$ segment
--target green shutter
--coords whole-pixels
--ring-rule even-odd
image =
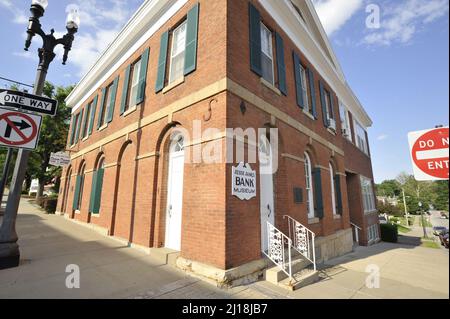
[[[88,124],[88,118],[89,114],[88,114],[90,106],[91,107],[93,106],[88,104],[85,109],[86,109],[86,113],[84,117],[81,131],[81,135],[80,137],[81,139],[85,137],[86,136],[83,136],[84,133],[86,129],[86,125]]]
[[[93,178],[92,185],[90,202],[89,211],[90,212],[94,214],[99,214],[100,210],[101,199],[102,187],[103,183],[104,169],[99,169],[99,170],[93,172]]]
[[[150,49],[148,47],[144,52],[141,57],[141,67],[139,77],[138,88],[136,100],[136,104],[139,104],[143,102],[145,97],[146,81],[148,65]]]
[[[282,37],[277,33],[275,33],[276,39],[276,46],[277,64],[278,76],[279,88],[281,92],[282,93],[286,96],[287,95],[286,78],[285,56],[284,47],[284,43]]]
[[[260,76],[262,76],[261,39],[261,20],[259,11],[249,2],[249,30],[250,52],[250,60],[251,70]]]
[[[315,216],[321,219],[324,217],[323,195],[322,189],[321,170],[320,168],[315,168],[312,173],[313,175],[314,188],[315,210]]]
[[[196,70],[197,60],[198,33],[199,11],[199,2],[188,12],[187,19],[186,44],[185,54],[185,58],[184,73],[185,76]]]
[[[124,115],[123,114],[125,111],[126,106],[128,97],[129,84],[131,68],[131,64],[126,68],[125,75],[121,99],[121,102],[120,115]]]
[[[160,46],[160,50],[158,63],[157,76],[156,85],[155,89],[156,93],[160,92],[164,87],[165,80],[166,74],[166,68],[168,49],[168,41],[169,33],[167,30],[166,32],[162,34],[161,39]]]
[[[340,181],[340,175],[335,175],[334,178],[335,189],[336,197],[336,212],[341,215],[342,215],[343,211],[342,204],[342,197]]]
[[[100,104],[99,114],[97,124],[97,130],[99,129],[102,123],[101,124],[104,110],[105,111],[106,95],[106,88],[105,86],[102,90],[102,96]]]
[[[312,70],[308,68],[308,75],[310,83],[311,101],[311,110],[312,114],[316,120],[318,118],[316,102],[315,82],[314,78],[314,74]]]
[[[107,123],[109,123],[112,121],[114,113],[116,99],[118,83],[119,81],[119,77],[118,75],[115,79],[113,84],[111,88],[109,89],[111,90],[109,98],[110,98],[110,101],[107,116]]]
[[[77,210],[79,201],[79,196],[81,185],[81,181],[82,179],[80,175],[77,175],[76,180],[74,196],[73,201],[73,209],[76,210]]]
[[[94,99],[92,105],[92,107],[91,112],[89,125],[88,130],[88,135],[91,135],[93,130],[93,127],[95,116],[98,100],[98,94]]]
[[[325,99],[326,99],[324,86],[322,81],[319,81],[320,94],[322,109],[322,115],[324,126],[328,128],[329,126],[329,122],[327,118],[326,102]]]
[[[78,120],[76,132],[75,138],[75,142],[76,144],[79,140],[81,127],[81,124],[83,120],[83,116],[84,108],[79,114],[79,118]]]
[[[72,123],[70,139],[70,145],[71,147],[74,143],[75,132],[76,126],[76,120],[78,115],[75,115],[75,117],[72,113]]]
[[[296,91],[297,103],[298,106],[303,109],[304,108],[304,104],[302,86],[302,81],[300,65],[300,59],[298,55],[293,51],[294,70],[295,74]]]

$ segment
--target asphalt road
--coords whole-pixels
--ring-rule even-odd
[[[440,211],[431,211],[431,216],[430,221],[433,226],[443,226],[447,228],[449,228],[449,220],[447,219],[442,219],[440,213]]]

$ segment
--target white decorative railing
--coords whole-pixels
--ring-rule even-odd
[[[292,241],[282,232],[274,226],[269,222],[267,222],[268,249],[268,251],[263,253],[292,279],[292,272],[291,253]]]
[[[353,228],[354,228],[355,234],[355,238],[357,243],[359,243],[359,231],[363,229],[362,228],[351,222],[350,223]]]
[[[284,218],[288,218],[288,222],[289,236],[293,243],[292,247],[300,253],[304,257],[310,261],[313,265],[315,272],[316,270],[315,242],[315,233],[310,230],[306,227],[291,217],[285,214]]]

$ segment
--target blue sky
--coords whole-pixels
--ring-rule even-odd
[[[431,128],[438,124],[449,125],[449,35],[448,0],[314,0],[315,5],[350,85],[375,123],[369,132],[375,178],[377,182],[395,177],[402,171],[412,172],[408,147],[407,132]],[[143,0],[50,0],[42,24],[48,32],[53,27],[59,36],[65,31],[66,6],[75,2],[81,9],[81,25],[66,67],[61,64],[62,50],[57,51],[58,56],[51,66],[47,80],[59,85],[67,85],[76,83],[140,5]],[[5,77],[32,84],[34,80],[37,57],[36,51],[42,41],[36,36],[28,54],[23,50],[30,0],[0,0],[0,36],[2,43],[0,50],[0,77]],[[368,5],[376,5],[380,10],[380,26],[375,29],[367,28],[366,19],[369,14],[365,12]],[[5,87],[6,83],[0,80],[0,86]]]

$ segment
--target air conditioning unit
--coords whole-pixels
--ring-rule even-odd
[[[336,131],[336,121],[333,119],[329,119],[329,128],[335,131]]]
[[[342,135],[347,138],[348,137],[350,137],[350,132],[348,128],[343,127],[342,130]]]

